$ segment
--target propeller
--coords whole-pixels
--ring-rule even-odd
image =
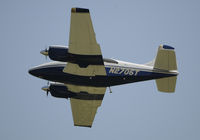
[[[49,85],[49,80],[47,83],[47,86],[43,86],[42,89],[44,91],[46,91],[46,95],[48,96],[50,90]]]
[[[48,55],[48,50],[46,46],[45,49],[39,52],[41,53],[41,54],[45,56],[46,60]]]

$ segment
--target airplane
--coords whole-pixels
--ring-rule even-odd
[[[48,94],[50,92],[53,97],[70,99],[71,106],[74,124],[74,126],[91,127],[93,123],[98,107],[100,107],[107,87],[115,86],[125,84],[155,79],[158,91],[170,93],[175,92],[176,81],[178,73],[175,51],[173,47],[166,45],[160,45],[158,48],[157,54],[154,60],[145,64],[139,64],[121,61],[120,60],[103,58],[99,44],[97,43],[90,15],[89,9],[81,8],[71,8],[71,17],[70,30],[69,43],[68,47],[60,45],[50,45],[49,48],[39,52],[54,61],[31,68],[28,72],[32,75],[52,82],[48,85],[41,88]]]

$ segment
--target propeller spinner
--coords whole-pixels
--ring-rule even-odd
[[[49,92],[50,91],[49,86],[45,86],[41,88],[43,89],[41,90],[46,91],[47,97]]]
[[[47,48],[44,50],[40,51],[40,53],[46,56],[48,56],[48,49]]]

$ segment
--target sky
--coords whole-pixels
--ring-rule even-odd
[[[0,0],[0,62],[1,66],[0,75],[0,139],[5,140],[27,139],[31,140],[42,139],[54,140],[79,139],[96,140],[109,139],[122,140],[120,139],[155,140],[175,140],[179,139],[186,140],[190,139],[195,140],[200,139],[200,94],[199,90],[200,52],[199,42],[200,40],[200,1],[196,0],[142,0],[138,1],[134,0],[102,0],[100,1],[88,0]],[[51,61],[50,59],[46,59],[39,52],[49,45],[68,45],[69,31],[70,27],[70,12],[72,7],[80,7],[89,8],[97,40],[101,47],[103,57],[117,59],[137,63],[145,63],[152,60],[156,56],[157,49],[160,44],[166,44],[174,47],[176,52],[179,74],[177,81],[176,92],[172,94],[168,94],[157,91],[156,85],[154,80],[112,87],[112,94],[107,90],[103,102],[96,115],[92,128],[73,127],[73,120],[69,100],[55,98],[51,96],[46,97],[46,93],[40,89],[47,84],[47,81],[39,79],[28,74],[28,69],[34,66]]]

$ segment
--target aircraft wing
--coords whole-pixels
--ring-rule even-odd
[[[89,10],[80,8],[72,8],[71,13],[70,37],[69,40],[69,48],[68,52],[73,56],[74,62],[68,62],[66,66],[63,71],[63,72],[74,75],[79,76],[85,76],[91,78],[96,75],[105,76],[106,74],[100,47],[97,43],[90,16]],[[101,105],[106,89],[106,87],[94,87],[88,86],[72,85],[66,84],[67,88],[72,92],[76,93],[77,96],[73,97],[70,99],[73,117],[75,126],[82,126],[91,127],[98,107]]]
[[[74,123],[75,126],[92,127],[93,122],[98,108],[101,104],[104,96],[105,90],[106,92],[106,87],[91,87],[85,86],[69,85],[65,85],[69,88],[67,89],[77,94],[76,95],[76,96],[70,98],[72,112]]]
[[[76,8],[72,8],[71,13],[71,23],[70,28],[69,47],[69,52],[75,54],[94,55],[101,55],[101,51],[99,45],[97,44],[95,35],[90,16],[89,9]],[[74,47],[71,47],[72,46]]]

